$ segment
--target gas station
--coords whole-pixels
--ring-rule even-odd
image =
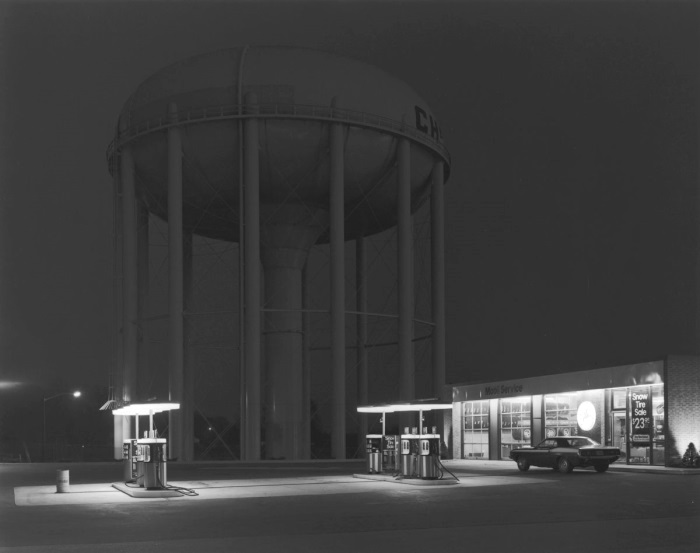
[[[123,440],[123,482],[112,483],[112,486],[132,497],[173,497],[193,493],[189,490],[168,485],[167,476],[167,439],[159,437],[158,432],[154,425],[154,414],[179,409],[180,405],[176,403],[135,403],[111,411],[114,416],[134,416],[136,438],[128,438]],[[139,433],[139,420],[141,416],[148,416],[148,427],[143,433],[143,438]]]
[[[366,473],[353,475],[356,477],[377,480],[391,480],[403,483],[423,484],[436,483],[457,483],[458,479],[441,463],[440,456],[442,437],[436,426],[425,426],[424,412],[453,409],[452,403],[441,403],[434,399],[417,401],[360,406],[356,409],[359,413],[378,414],[382,425],[382,434],[366,434]],[[394,413],[410,415],[416,413],[417,426],[404,426],[402,434],[387,434],[387,416]],[[445,478],[445,472],[450,474],[452,478]],[[404,422],[410,419],[403,417]]]
[[[380,415],[381,434],[367,433],[366,438],[366,473],[354,474],[355,478],[414,484],[455,484],[460,480],[441,463],[440,454],[443,442],[437,426],[427,426],[425,414],[433,411],[452,410],[452,403],[442,403],[435,399],[422,400],[361,406],[356,409],[359,413]],[[174,497],[184,495],[197,495],[191,489],[168,485],[167,472],[167,439],[159,436],[154,424],[154,414],[180,409],[179,403],[135,403],[113,410],[113,415],[134,417],[134,438],[123,439],[122,457],[123,461],[122,482],[112,483],[112,487],[134,498]],[[387,416],[395,414],[401,423],[407,424],[399,434],[387,433]],[[148,416],[148,425],[140,437],[139,423],[142,416]]]

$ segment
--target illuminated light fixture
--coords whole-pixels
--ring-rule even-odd
[[[379,413],[383,414],[397,412],[414,412],[419,413],[420,426],[423,420],[423,412],[432,410],[447,409],[452,409],[453,405],[450,403],[427,403],[430,401],[438,401],[435,399],[430,400],[418,400],[413,403],[409,402],[379,405],[361,406],[357,406],[357,412],[362,413]],[[382,435],[386,434],[386,417],[383,416],[381,420],[382,424]]]
[[[384,413],[393,412],[393,409],[388,405],[386,406],[358,406],[357,412],[362,413]]]
[[[152,403],[150,404],[131,404],[111,411],[113,415],[133,416],[134,415],[149,415],[181,408],[179,403]]]
[[[113,415],[131,416],[135,416],[135,432],[138,439],[139,434],[139,417],[143,415],[149,415],[149,420],[148,429],[145,437],[154,438],[158,436],[154,426],[154,415],[158,413],[165,412],[172,410],[179,409],[180,403],[144,403],[142,404],[130,404],[112,411]]]
[[[446,404],[428,404],[416,403],[414,404],[398,404],[393,406],[395,411],[399,412],[416,411],[426,411],[448,409],[452,409],[453,406],[452,403]]]
[[[421,411],[425,411],[447,409],[452,409],[452,403],[426,403],[418,402],[412,403],[399,403],[382,405],[360,406],[357,407],[357,412],[364,413],[381,413]]]
[[[589,401],[584,401],[579,406],[577,412],[577,421],[580,428],[585,431],[589,431],[594,427],[596,420],[596,410],[594,405]]]

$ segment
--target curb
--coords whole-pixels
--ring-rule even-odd
[[[700,475],[700,470],[683,468],[667,467],[649,467],[631,468],[620,466],[616,467],[611,465],[608,470],[618,472],[655,474],[672,475]]]

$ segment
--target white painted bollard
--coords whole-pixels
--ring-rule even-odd
[[[56,481],[57,493],[69,493],[69,470],[65,469],[61,469],[56,471]]]

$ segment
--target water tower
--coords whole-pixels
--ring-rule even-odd
[[[169,430],[172,457],[191,460],[193,406],[187,392],[192,367],[188,367],[184,317],[190,290],[192,236],[204,236],[237,243],[240,254],[240,380],[241,416],[241,459],[255,460],[261,457],[261,426],[265,437],[265,457],[295,459],[308,457],[308,420],[305,392],[302,274],[310,248],[325,243],[330,251],[329,289],[332,389],[332,456],[345,459],[345,390],[346,370],[345,243],[356,241],[360,276],[364,238],[397,226],[399,400],[415,399],[413,372],[414,305],[412,213],[428,198],[431,206],[432,395],[439,395],[445,375],[443,186],[449,173],[449,160],[437,121],[425,101],[406,84],[368,64],[322,52],[298,48],[248,46],[199,55],[164,68],[140,84],[121,111],[108,159],[115,185],[120,275],[120,353],[115,400],[124,404],[138,399],[139,337],[145,256],[141,220],[150,216],[167,221],[168,277],[168,399],[182,403],[180,411],[172,412]],[[367,365],[360,367],[359,401],[366,401]],[[130,431],[115,420],[115,449]],[[355,315],[360,326],[367,315],[359,302]]]

